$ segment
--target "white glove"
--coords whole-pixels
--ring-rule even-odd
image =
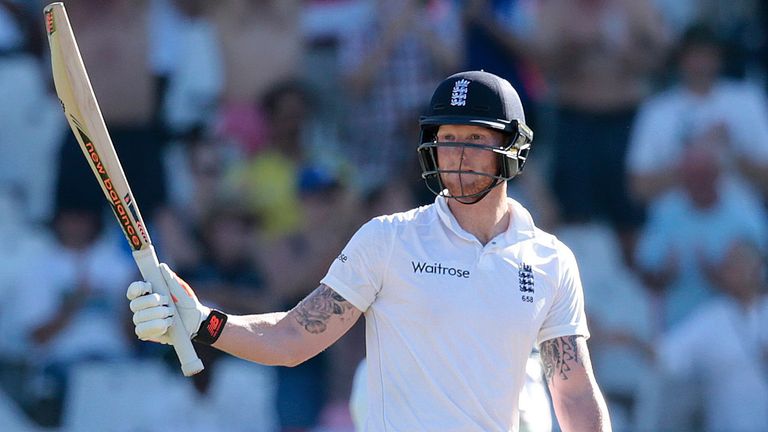
[[[135,325],[135,332],[139,339],[167,344],[171,344],[168,330],[173,323],[168,297],[157,293],[153,293],[151,284],[143,281],[137,281],[130,284],[126,295],[130,301],[130,308],[133,313],[133,321]],[[195,337],[201,324],[209,315],[211,310],[199,302],[195,294],[186,282],[181,279],[165,264],[160,264],[160,271],[163,276],[182,322],[190,339]]]

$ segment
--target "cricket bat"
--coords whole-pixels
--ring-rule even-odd
[[[44,7],[44,15],[51,55],[52,69],[55,87],[67,120],[131,247],[133,257],[145,281],[150,282],[154,291],[173,299],[160,271],[157,256],[109,135],[92,88],[63,3],[57,2]],[[173,326],[169,327],[170,337],[185,376],[191,376],[203,370],[204,366],[195,351],[174,305],[171,301],[169,305],[173,313]]]

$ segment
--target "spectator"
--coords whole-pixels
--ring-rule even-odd
[[[646,94],[651,74],[661,61],[665,46],[665,31],[650,0],[550,0],[541,2],[533,45],[535,54],[553,89],[557,113],[553,142],[552,187],[559,204],[563,223],[580,223],[602,220],[609,222],[619,233],[626,259],[630,258],[636,230],[642,222],[642,209],[628,197],[625,176],[625,157],[628,140],[628,132],[638,106]]]
[[[627,163],[633,195],[650,204],[676,183],[679,171],[677,167],[687,146],[702,145],[718,149],[718,153],[729,160],[725,175],[735,177],[743,191],[768,197],[768,109],[762,93],[759,88],[746,84],[719,79],[722,57],[720,43],[712,31],[702,26],[694,26],[687,31],[677,50],[677,65],[681,80],[680,84],[650,99],[643,104],[633,129]]]
[[[768,346],[765,329],[768,324],[768,299],[765,295],[766,282],[765,275],[766,268],[762,249],[746,238],[734,239],[726,245],[726,252],[711,273],[719,294],[699,307],[686,319],[668,333],[661,344],[659,356],[662,368],[669,380],[685,387],[670,389],[673,394],[680,395],[696,392],[703,417],[702,431],[756,432],[768,430],[768,375],[766,369]],[[662,411],[659,418],[682,417],[682,423],[691,423],[687,413]],[[659,429],[670,430],[659,424]]]
[[[662,316],[664,328],[670,328],[681,321],[715,292],[707,277],[707,269],[722,259],[729,245],[737,238],[751,238],[763,246],[768,238],[768,217],[760,203],[747,194],[722,173],[721,162],[721,151],[713,147],[699,145],[687,147],[681,156],[680,169],[680,185],[672,189],[654,203],[649,212],[649,220],[639,240],[637,253],[638,265],[651,286],[661,293],[663,307]]]
[[[134,264],[118,246],[120,239],[103,235],[101,213],[90,208],[58,207],[53,222],[53,238],[38,255],[23,265],[23,278],[19,279],[18,298],[15,314],[17,329],[29,338],[31,345],[30,355],[34,356],[39,373],[29,385],[37,394],[40,404],[33,412],[37,420],[48,426],[58,424],[66,391],[69,370],[76,364],[88,361],[121,359],[129,355],[131,338],[125,325],[128,312],[122,303],[121,286],[135,276]],[[41,272],[40,265],[46,268]]]

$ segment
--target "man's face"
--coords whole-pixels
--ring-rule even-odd
[[[481,192],[493,183],[496,179],[472,173],[482,173],[490,175],[499,175],[498,157],[491,151],[469,147],[460,146],[456,147],[437,147],[439,170],[464,171],[460,173],[447,173],[441,174],[441,181],[453,196],[477,194]],[[502,133],[484,127],[469,125],[441,125],[437,134],[437,140],[442,143],[449,142],[474,144],[489,147],[501,147],[504,137]]]
[[[679,60],[680,70],[684,83],[689,86],[696,87],[705,87],[710,85],[717,80],[721,65],[721,54],[717,47],[705,45],[696,45],[688,47]]]

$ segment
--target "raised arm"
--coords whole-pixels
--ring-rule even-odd
[[[314,356],[332,344],[350,329],[359,318],[362,313],[329,287],[322,284],[290,311],[255,315],[222,315],[201,304],[190,287],[163,264],[161,270],[184,326],[191,339],[198,341],[212,342],[215,348],[247,360],[269,365],[295,366]],[[152,292],[151,285],[145,282],[135,282],[130,285],[127,295],[129,299],[137,336],[141,339],[170,344],[168,329],[174,322],[170,319],[169,298]]]
[[[230,315],[220,338],[212,345],[216,348],[236,356],[259,363],[274,365],[295,366],[316,355],[331,345],[349,330],[357,321],[362,313],[327,285],[322,284],[288,312],[240,316]]]
[[[557,418],[562,430],[566,432],[607,432],[612,430],[606,404],[595,380],[585,337],[572,335],[547,340],[540,344],[540,353],[545,375],[550,391]]]

